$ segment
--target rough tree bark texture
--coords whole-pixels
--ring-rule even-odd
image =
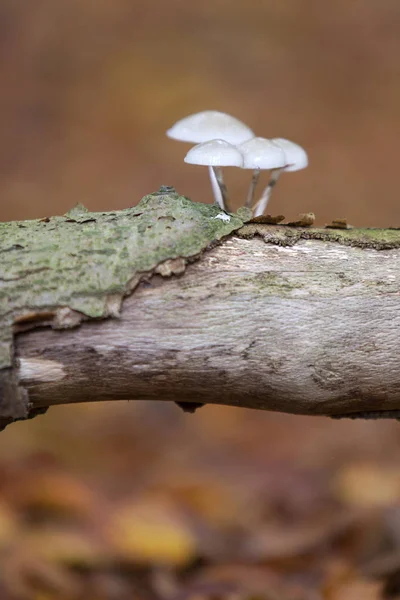
[[[7,310],[3,309],[3,391],[0,405],[3,424],[58,403],[121,399],[150,399],[214,403],[296,413],[334,415],[368,413],[397,416],[400,405],[400,230],[340,230],[244,224],[245,212],[226,220],[216,207],[194,203],[167,190],[146,197],[137,207],[116,213],[73,212],[63,217],[11,225],[20,229],[33,227],[33,239],[17,229],[0,248],[8,263],[1,266],[2,290],[7,296]]]

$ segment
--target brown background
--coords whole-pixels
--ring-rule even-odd
[[[94,211],[127,207],[163,184],[174,185],[179,192],[199,201],[211,201],[206,170],[182,163],[188,146],[165,138],[164,132],[174,121],[198,110],[217,109],[236,115],[264,137],[290,137],[309,151],[310,168],[283,176],[271,200],[271,212],[293,218],[300,212],[315,211],[319,225],[343,216],[355,225],[400,226],[399,177],[400,85],[400,4],[398,0],[203,0],[199,2],[184,0],[0,0],[0,220],[36,218],[65,212],[79,201]],[[100,499],[126,498],[145,490],[159,490],[174,499],[181,489],[214,491],[214,503],[243,515],[243,506],[253,507],[293,497],[306,506],[312,488],[320,500],[332,493],[343,469],[356,462],[373,471],[389,462],[397,478],[400,453],[400,425],[396,423],[355,423],[258,413],[206,406],[194,416],[183,415],[174,405],[125,403],[54,408],[44,417],[9,427],[0,437],[0,466],[4,482],[34,472],[64,471],[96,491]],[[246,171],[227,170],[226,178],[237,207],[242,203],[250,176]]]
[[[1,50],[0,173],[1,219],[27,218],[63,212],[79,199],[94,210],[128,206],[163,183],[172,185],[185,194],[202,201],[210,197],[205,170],[181,164],[188,146],[167,140],[163,133],[176,119],[203,109],[217,109],[232,113],[249,124],[260,135],[289,137],[305,146],[310,156],[309,170],[284,177],[270,207],[294,216],[297,211],[314,210],[321,222],[340,215],[359,225],[400,225],[397,185],[400,88],[400,7],[397,0],[312,0],[256,1],[208,0],[200,2],[150,0],[145,3],[131,0],[2,0],[0,4]],[[237,204],[244,196],[249,173],[232,171],[227,174]]]

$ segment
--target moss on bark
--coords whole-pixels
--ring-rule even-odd
[[[65,215],[30,221],[0,223],[0,372],[5,377],[2,398],[0,384],[0,416],[12,413],[11,389],[16,382],[6,371],[13,368],[13,335],[15,331],[40,325],[50,325],[56,328],[75,327],[84,319],[117,316],[123,297],[130,294],[142,277],[155,271],[164,276],[183,272],[186,262],[234,231],[243,226],[244,220],[236,215],[227,215],[214,205],[195,203],[180,195],[172,188],[162,187],[158,192],[145,196],[138,205],[119,211],[92,213],[80,204]],[[14,416],[21,417],[26,411],[20,407]]]
[[[236,215],[227,215],[214,205],[195,203],[180,195],[172,188],[162,187],[158,192],[145,196],[138,205],[119,211],[92,213],[79,204],[65,215],[36,220],[0,224],[0,421],[6,422],[28,416],[28,400],[15,375],[13,338],[16,333],[38,326],[49,326],[60,329],[78,326],[83,319],[99,319],[113,316],[118,318],[123,298],[132,292],[141,279],[157,273],[165,277],[183,273],[186,263],[193,260],[203,252],[234,232],[243,237],[261,236],[267,243],[292,246],[302,239],[315,239],[347,245],[380,250],[400,247],[400,230],[358,229],[340,230],[245,223],[250,217],[249,211],[242,207]],[[280,286],[285,294],[291,292],[293,283],[282,281],[272,274],[256,277],[259,287],[273,290]]]

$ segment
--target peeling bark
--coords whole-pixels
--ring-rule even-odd
[[[15,333],[49,325],[53,329],[76,328],[84,320],[119,316],[123,298],[131,294],[140,281],[157,273],[165,277],[184,272],[187,261],[192,260],[207,248],[244,224],[239,215],[225,215],[218,207],[195,203],[177,194],[173,188],[163,187],[157,192],[144,197],[137,206],[119,212],[91,213],[80,204],[62,217],[50,217],[34,221],[0,223],[0,426],[15,420],[31,416],[34,408],[28,399],[26,390],[17,383],[14,343]]]

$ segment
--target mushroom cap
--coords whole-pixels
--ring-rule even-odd
[[[254,137],[253,131],[242,122],[234,117],[222,112],[216,111],[202,111],[188,116],[176,122],[166,133],[168,137],[180,141],[196,143],[201,143],[216,139],[220,139],[235,145],[239,144]]]
[[[287,164],[285,154],[283,150],[279,146],[268,139],[260,137],[256,137],[249,140],[240,145],[239,148],[243,156],[243,168],[250,169],[271,169],[282,168]]]
[[[240,151],[233,145],[221,139],[215,139],[197,145],[190,149],[184,159],[185,163],[208,166],[231,166],[242,167],[243,163],[243,157]]]
[[[285,165],[286,163],[285,171],[295,171],[300,170],[308,166],[308,157],[306,151],[299,145],[286,139],[282,138],[275,138],[270,140],[276,145],[283,150],[286,158]]]

